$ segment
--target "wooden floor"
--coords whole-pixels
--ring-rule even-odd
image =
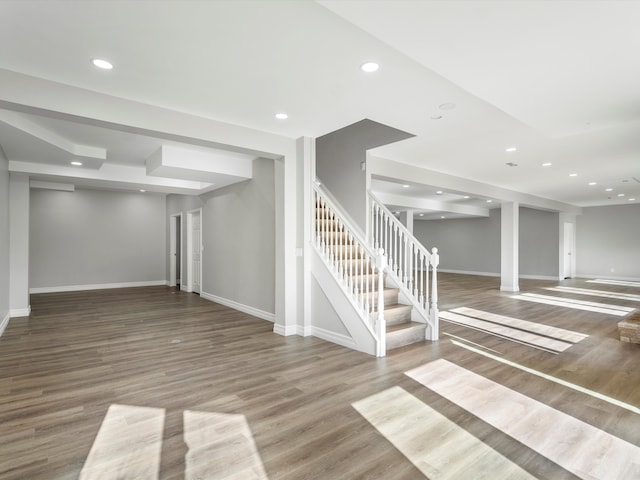
[[[162,287],[31,295],[32,316],[12,319],[0,341],[0,479],[254,479],[355,479],[536,478],[543,479],[612,478],[573,471],[559,459],[545,453],[556,441],[570,456],[580,456],[580,439],[548,432],[544,447],[521,439],[509,430],[513,413],[504,409],[505,426],[498,426],[468,405],[457,401],[444,384],[404,372],[424,370],[428,375],[431,361],[443,372],[462,368],[469,384],[498,384],[506,396],[515,395],[571,421],[578,421],[626,444],[633,453],[640,444],[640,414],[607,401],[607,397],[640,408],[640,345],[622,343],[617,340],[617,316],[518,300],[498,291],[498,278],[440,274],[441,311],[465,307],[575,331],[589,336],[561,353],[553,353],[470,328],[442,321],[440,342],[415,344],[392,351],[380,360],[315,338],[283,337],[272,333],[272,324],[189,294]],[[640,295],[638,287],[591,284],[581,280],[566,280],[561,285]],[[558,282],[522,281],[520,290],[554,296],[570,295],[541,289]],[[571,298],[639,308],[637,301],[575,295]],[[496,359],[506,360],[599,394],[599,398]],[[621,461],[615,456],[600,455],[600,468]],[[623,478],[640,478],[640,470],[631,465]],[[482,456],[486,470],[469,473]],[[421,425],[446,428],[440,434]],[[455,386],[454,374],[448,384]]]

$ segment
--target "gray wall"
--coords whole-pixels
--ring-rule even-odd
[[[274,161],[267,159],[256,159],[253,165],[253,178],[248,181],[232,185],[201,196],[204,203],[203,214],[203,293],[210,294],[270,313],[275,313],[275,194]]]
[[[640,280],[640,204],[583,208],[582,215],[577,216],[576,227],[576,276],[598,276],[628,278]]]
[[[9,310],[9,286],[10,284],[9,273],[9,184],[8,162],[0,147],[0,323],[4,320],[8,314]]]
[[[559,213],[520,207],[519,212],[520,217],[519,226],[519,275],[551,277],[557,278],[559,270]]]
[[[446,219],[445,220],[414,221],[414,235],[429,248],[438,247],[440,255],[440,269],[500,275],[501,213],[500,208],[490,210],[489,218]],[[540,276],[557,278],[558,274],[559,220],[557,212],[549,212],[520,207],[519,212],[519,272],[521,276]]]
[[[419,220],[414,222],[414,236],[430,249],[437,246],[440,256],[440,269],[493,274],[499,275],[500,271],[500,242],[501,221],[500,209],[492,209],[489,217],[478,218],[432,220],[425,221]]]
[[[165,281],[166,245],[165,199],[163,195],[78,189],[73,192],[32,189],[31,194],[30,219],[30,288],[45,288],[66,286],[155,281]]]
[[[316,139],[316,175],[322,183],[331,193],[363,231],[366,229],[366,178],[365,173],[361,168],[361,164],[366,158],[366,150],[399,141],[414,136],[411,134],[366,119]]]

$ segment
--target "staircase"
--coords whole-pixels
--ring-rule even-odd
[[[412,321],[415,317],[413,305],[401,301],[401,289],[394,285],[386,272],[385,256],[381,250],[376,251],[367,247],[345,216],[339,215],[335,206],[327,197],[327,192],[321,193],[317,188],[315,200],[315,228],[314,243],[326,260],[338,280],[344,287],[347,294],[353,295],[356,305],[361,307],[363,319],[371,325],[374,331],[376,327],[385,326],[376,334],[384,336],[383,349],[378,356],[389,350],[425,340],[426,336],[427,323]],[[383,315],[379,316],[380,308]]]

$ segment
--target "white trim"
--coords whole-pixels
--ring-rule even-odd
[[[502,275],[499,273],[485,272],[470,271],[450,269],[440,269],[439,267],[438,272],[441,273],[449,273],[471,275],[483,276],[494,277],[499,277]],[[557,281],[559,279],[555,276],[533,275],[528,275],[522,274],[518,277],[522,279],[547,280],[553,280]]]
[[[320,328],[315,326],[311,326],[311,334],[316,337],[326,341],[340,345],[351,349],[358,350],[357,345],[353,338],[346,335],[341,334]]]
[[[29,293],[34,294],[78,291],[89,290],[111,289],[122,288],[138,287],[153,286],[167,286],[169,282],[166,280],[158,280],[154,281],[126,282],[99,284],[75,285],[30,288]]]
[[[599,279],[606,280],[614,280],[634,282],[640,282],[640,277],[631,277],[619,276],[599,275],[577,274],[575,278]]]
[[[21,317],[28,317],[31,312],[31,308],[30,304],[27,308],[21,309],[13,309],[9,311],[9,314],[10,318]]]
[[[300,326],[302,325],[297,325],[297,327],[296,334],[304,337],[313,335],[313,327],[310,325]]]
[[[285,336],[289,336],[296,335],[297,333],[298,326],[296,325],[288,325],[284,326],[280,324],[275,323],[274,325],[273,332],[280,335]]]
[[[496,277],[500,277],[501,275],[500,273],[486,272],[469,271],[463,270],[448,269],[444,269],[438,268],[438,272],[441,273],[450,273],[459,274],[472,275],[483,276]]]
[[[275,322],[275,314],[261,310],[251,306],[239,303],[235,301],[204,292],[201,292],[200,296],[205,299],[254,316],[271,322]]]
[[[521,275],[518,277],[522,279],[543,280],[547,280],[558,281],[558,277],[556,276],[535,275]]]
[[[0,323],[0,335],[1,337],[3,333],[8,324],[11,317],[9,312],[8,311],[5,317]]]

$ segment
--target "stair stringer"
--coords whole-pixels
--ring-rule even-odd
[[[311,249],[311,273],[334,310],[337,316],[349,334],[350,338],[339,332],[333,332],[311,325],[311,334],[322,339],[375,356],[377,352],[377,341],[375,333],[370,325],[362,318],[360,313],[339,282],[334,273],[326,264],[314,245]],[[322,301],[322,299],[311,297],[312,310],[314,301]]]

